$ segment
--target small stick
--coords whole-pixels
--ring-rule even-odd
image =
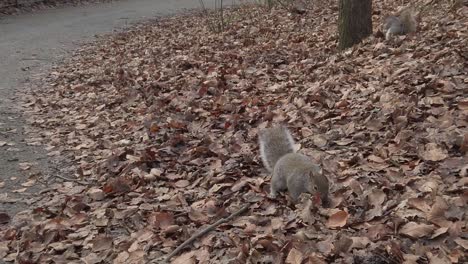
[[[177,247],[174,251],[167,256],[165,260],[167,263],[174,256],[176,255],[183,249],[188,245],[195,241],[196,239],[201,237],[207,233],[214,229],[218,226],[229,221],[235,217],[241,214],[247,210],[250,206],[250,204],[247,204],[237,211],[228,216],[229,217],[219,219],[219,220],[199,232],[195,234],[183,243]]]
[[[47,188],[47,189],[42,190],[38,193],[41,195],[48,192],[55,190],[51,188]]]
[[[89,183],[80,181],[75,179],[71,179],[63,176],[57,175],[52,175],[55,177],[62,179],[66,181],[70,181],[75,182],[82,185],[86,185],[88,186],[92,184]]]

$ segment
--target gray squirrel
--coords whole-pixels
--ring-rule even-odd
[[[294,141],[288,129],[283,126],[278,126],[259,130],[259,136],[260,154],[264,165],[268,171],[273,173],[271,184],[271,188],[270,197],[275,198],[278,192],[287,189],[293,202],[297,201],[301,193],[310,193],[319,197],[325,207],[329,205],[329,180],[324,174],[322,168],[317,164],[311,161],[309,157],[298,153],[294,149]]]
[[[418,24],[416,19],[416,15],[411,8],[404,8],[398,16],[389,16],[385,18],[383,26],[383,31],[385,35],[385,39],[388,40],[395,35],[402,35],[410,33],[416,32]]]

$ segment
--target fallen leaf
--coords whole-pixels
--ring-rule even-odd
[[[441,161],[447,158],[448,157],[447,150],[442,148],[436,144],[434,143],[429,143],[425,145],[424,149],[420,154],[420,155],[424,160],[433,161]]]
[[[314,253],[312,253],[312,254],[308,256],[308,259],[306,263],[309,264],[325,264],[327,263],[324,258],[319,256],[318,254]]]
[[[93,244],[93,250],[94,252],[98,252],[110,249],[111,248],[113,243],[113,239],[111,237],[105,236],[99,236],[95,238],[90,242]]]
[[[26,188],[22,188],[14,190],[11,192],[18,193],[22,193],[26,191],[28,189]]]
[[[91,199],[96,201],[100,201],[104,199],[105,198],[105,194],[101,189],[93,187],[94,188],[92,188],[88,190],[88,194]]]
[[[36,180],[30,180],[21,184],[23,187],[29,187],[33,186],[36,182]]]
[[[190,251],[185,253],[184,253],[177,257],[170,262],[173,264],[195,264],[196,262],[196,258],[195,253],[196,255],[197,251]]]
[[[438,229],[434,231],[433,236],[432,234],[431,239],[433,239],[437,237],[446,233],[447,233],[448,229],[448,227],[441,227],[443,228],[438,228]]]
[[[181,180],[177,181],[174,185],[179,188],[184,188],[188,186],[189,184],[190,186],[190,182],[187,180]]]
[[[121,251],[123,252],[120,252],[114,260],[113,263],[116,264],[123,264],[128,263],[127,261],[129,257],[129,253],[125,251]]]
[[[431,208],[427,203],[425,199],[421,198],[411,198],[409,199],[408,200],[408,204],[414,208],[415,208],[425,213],[430,213],[428,212],[432,209]]]
[[[18,164],[20,168],[20,170],[25,171],[30,169],[32,165],[32,164],[27,162],[23,162]]]
[[[436,197],[436,199],[431,209],[427,214],[427,220],[441,227],[450,227],[452,223],[452,222],[447,220],[445,216],[445,214],[449,208],[447,204],[444,199],[440,197]]]
[[[304,258],[303,253],[298,250],[294,248],[292,248],[289,252],[286,258],[285,263],[292,264],[301,264]]]
[[[348,252],[353,244],[353,240],[347,236],[343,235],[341,235],[336,241],[334,244],[335,252],[335,254],[346,253]]]
[[[320,252],[325,255],[330,255],[334,249],[334,245],[329,241],[331,240],[324,240],[326,241],[321,241],[317,243],[317,247],[319,251]]]
[[[455,240],[454,238],[454,242],[458,244],[459,245],[465,249],[463,250],[468,250],[468,240],[460,238],[456,238]]]
[[[346,225],[349,214],[345,211],[344,211],[341,210],[336,212],[331,215],[330,216],[327,222],[327,227],[332,228],[343,227]]]
[[[432,234],[435,229],[434,225],[421,224],[414,222],[409,222],[401,227],[399,231],[400,234],[403,234],[412,238],[420,238],[428,236]]]
[[[155,228],[165,229],[174,224],[174,217],[172,213],[166,212],[154,212],[149,215],[148,219],[148,223],[154,227]]]

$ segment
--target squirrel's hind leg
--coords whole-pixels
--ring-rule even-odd
[[[287,188],[286,183],[283,178],[282,180],[277,174],[274,173],[274,174],[271,181],[270,192],[270,198],[276,198],[279,191],[286,190]]]

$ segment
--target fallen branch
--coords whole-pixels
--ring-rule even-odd
[[[183,243],[177,247],[174,251],[167,256],[165,260],[167,263],[174,256],[176,255],[183,249],[188,245],[195,241],[196,239],[201,237],[217,227],[218,226],[231,220],[235,217],[241,214],[247,210],[250,206],[250,204],[247,204],[237,211],[225,218],[222,218],[217,221],[199,232],[195,234]]]

